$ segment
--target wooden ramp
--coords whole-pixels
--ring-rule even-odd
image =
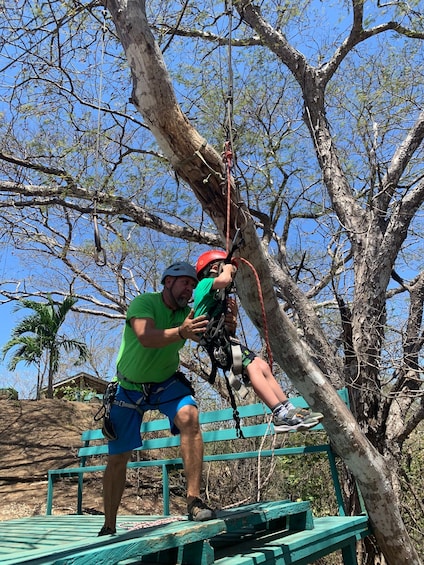
[[[183,516],[118,516],[117,535],[96,537],[103,523],[103,516],[81,515],[53,516],[39,516],[2,522],[0,530],[0,565],[128,565],[161,563],[171,565],[257,565],[261,564],[304,565],[341,548],[346,565],[356,565],[356,542],[369,534],[367,516],[313,518],[308,502],[277,501],[256,503],[218,512],[218,519],[202,523],[190,522]]]

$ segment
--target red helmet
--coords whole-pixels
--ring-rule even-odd
[[[212,250],[204,253],[198,258],[196,265],[196,273],[198,274],[210,264],[213,262],[225,260],[227,257],[227,252],[220,250]]]

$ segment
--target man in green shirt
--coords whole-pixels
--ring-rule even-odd
[[[135,298],[129,306],[117,361],[117,385],[109,416],[109,452],[107,465],[103,479],[103,493],[105,521],[99,535],[116,533],[116,519],[126,480],[126,467],[132,450],[142,445],[140,426],[146,410],[158,410],[168,417],[172,433],[181,435],[180,447],[187,484],[187,500],[189,519],[199,521],[215,518],[215,513],[200,499],[200,492],[203,458],[203,441],[198,416],[198,410],[191,385],[179,369],[179,352],[187,339],[197,340],[199,335],[206,330],[207,320],[206,316],[194,317],[194,312],[188,305],[197,284],[197,276],[194,266],[181,261],[172,265],[164,271],[161,281],[164,287],[161,293],[146,293]]]

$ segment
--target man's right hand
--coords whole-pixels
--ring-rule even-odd
[[[179,333],[186,339],[190,339],[195,341],[199,341],[199,336],[204,333],[208,324],[208,318],[204,315],[194,318],[194,311],[195,310],[191,309],[190,313],[184,321],[179,328]]]

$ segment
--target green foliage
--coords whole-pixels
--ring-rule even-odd
[[[10,400],[18,400],[19,396],[18,391],[11,387],[7,387],[9,388],[0,388],[0,399],[5,400],[3,399]]]
[[[86,398],[96,394],[95,390],[91,388],[84,388],[82,389],[77,386],[68,385],[55,390],[54,393],[54,397],[61,398],[70,401],[84,401]]]
[[[78,353],[78,362],[86,359],[88,352],[87,347],[82,341],[69,339],[58,333],[67,315],[78,300],[72,296],[66,297],[62,303],[56,304],[51,296],[47,296],[47,303],[37,302],[22,298],[17,308],[32,309],[35,313],[22,319],[13,330],[12,337],[2,348],[3,359],[10,351],[14,351],[8,365],[10,370],[15,370],[20,361],[28,365],[34,364],[40,367],[44,357],[48,373],[48,397],[52,396],[52,388],[54,377],[58,370],[60,357],[62,348],[66,353],[76,349]],[[39,381],[37,398],[43,384]]]
[[[306,500],[310,502],[314,515],[319,516],[337,514],[337,505],[333,483],[328,461],[326,455],[312,454],[307,455],[285,456],[278,457],[272,474],[272,478],[263,494],[264,500],[268,495],[274,499]],[[307,445],[317,445],[323,441],[322,433],[309,434],[306,440]],[[298,434],[291,434],[287,440],[287,445],[298,445],[304,443],[305,438]]]

